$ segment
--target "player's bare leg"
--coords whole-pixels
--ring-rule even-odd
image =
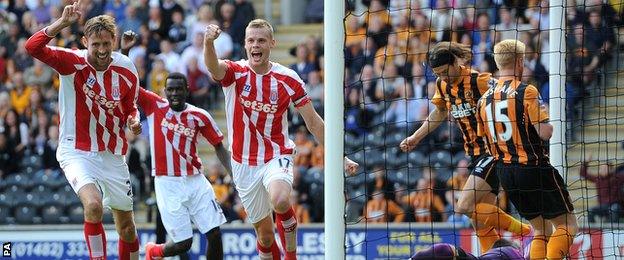
[[[549,237],[548,243],[546,249],[546,255],[547,259],[563,259],[568,255],[570,246],[572,245],[575,234],[576,235],[578,228],[576,219],[573,214],[567,213],[559,216],[555,218],[548,220],[552,223],[551,227],[554,226],[555,228],[554,232]]]
[[[78,192],[78,197],[80,198],[84,211],[84,232],[85,238],[89,252],[90,259],[106,259],[106,238],[102,222],[103,209],[101,192],[93,183],[82,186]]]
[[[115,226],[117,231],[119,235],[118,251],[120,260],[134,260],[138,259],[139,255],[139,242],[137,238],[136,228],[132,211],[125,211],[117,210],[113,209],[112,211],[115,222]]]
[[[495,194],[491,192],[492,188],[485,179],[478,177],[474,175],[470,175],[463,189],[459,199],[456,211],[466,215],[471,218],[471,221],[477,233],[482,248],[482,252],[488,251],[493,244],[500,237],[495,229],[504,229],[519,235],[528,235],[531,230],[529,225],[522,223],[506,213],[496,206],[497,199]]]
[[[280,260],[280,254],[279,249],[277,245],[274,240],[274,234],[273,221],[270,215],[263,219],[258,222],[253,224],[257,237],[257,247],[259,254],[259,260]]]
[[[297,240],[296,235],[297,222],[290,200],[290,194],[292,190],[292,186],[287,182],[280,180],[275,180],[269,184],[269,193],[274,210],[276,213],[276,222],[278,231],[285,253],[285,259],[287,260],[296,259]]]

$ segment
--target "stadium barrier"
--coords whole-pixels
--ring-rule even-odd
[[[465,227],[459,228],[450,224],[406,224],[361,224],[350,226],[346,231],[346,260],[381,259],[406,259],[418,250],[439,242],[452,243],[462,247],[467,251],[478,252],[478,243],[472,229]],[[6,243],[10,241],[11,259],[83,259],[88,257],[88,251],[84,239],[81,225],[63,226],[62,230],[57,226],[0,226],[0,240],[7,249]],[[615,230],[585,229],[575,238],[571,253],[572,259],[620,259],[624,254],[624,226]],[[224,254],[226,260],[248,260],[257,259],[255,234],[251,226],[247,225],[222,225]],[[301,225],[298,231],[298,252],[300,260],[324,259],[324,233],[322,224],[313,224],[309,225]],[[191,259],[204,259],[206,240],[196,231],[193,237],[194,242],[190,252]],[[110,259],[116,259],[118,237],[112,225],[107,225],[107,251]],[[146,242],[155,241],[156,235],[153,227],[144,225],[138,228],[142,251]],[[142,258],[145,252],[141,251]],[[509,238],[509,234],[504,234]]]

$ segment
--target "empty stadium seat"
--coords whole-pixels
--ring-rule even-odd
[[[421,152],[417,151],[412,151],[408,153],[408,165],[411,169],[411,167],[415,167],[427,165],[429,164],[428,158],[425,157]]]
[[[41,213],[42,223],[45,224],[59,224],[63,223],[62,219],[63,215],[63,208],[59,205],[46,205],[41,208]]]
[[[32,186],[32,182],[30,178],[28,178],[28,175],[20,173],[15,173],[6,177],[4,181],[7,186],[8,187],[13,186],[17,186],[23,189],[28,189]]]
[[[20,201],[24,199],[25,195],[25,193],[21,186],[13,185],[8,188],[5,191],[2,195],[5,195],[5,197],[1,199],[5,204],[6,202],[8,207],[13,207],[17,206]]]
[[[0,224],[8,224],[10,223],[7,223],[7,219],[11,216],[10,208],[6,207],[7,206],[0,205]]]
[[[82,224],[84,221],[84,216],[83,209],[82,205],[78,204],[74,204],[67,207],[66,206],[66,211],[69,219],[69,223],[76,224]]]
[[[13,211],[16,222],[16,223],[21,224],[35,224],[35,218],[37,215],[36,210],[34,207],[27,205],[22,205],[15,207]]]

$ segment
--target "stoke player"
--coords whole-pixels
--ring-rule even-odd
[[[265,20],[257,19],[249,22],[245,32],[245,48],[248,60],[233,61],[217,59],[213,42],[219,35],[221,31],[217,25],[209,25],[206,29],[204,41],[204,56],[206,64],[214,79],[221,82],[225,96],[228,136],[232,158],[233,179],[249,220],[255,228],[260,259],[280,259],[279,249],[274,240],[272,209],[276,214],[276,224],[286,259],[296,259],[296,232],[297,222],[289,200],[293,181],[293,155],[295,151],[295,145],[288,135],[287,110],[292,102],[303,118],[307,127],[322,146],[324,139],[324,122],[315,110],[304,88],[304,84],[296,72],[280,64],[269,61],[271,50],[275,45],[272,26]],[[354,172],[358,165],[345,157],[345,166],[348,172]]]
[[[106,259],[106,236],[101,222],[104,206],[111,208],[119,238],[119,259],[138,259],[138,251],[139,247],[133,215],[133,203],[129,172],[124,158],[128,145],[124,132],[125,126],[129,127],[134,134],[140,134],[141,130],[136,105],[139,77],[135,67],[129,58],[113,51],[116,40],[116,26],[113,18],[105,15],[93,17],[87,21],[84,27],[84,36],[81,40],[87,50],[75,50],[46,46],[48,42],[64,28],[79,20],[80,16],[80,1],[64,7],[60,18],[28,39],[26,47],[29,54],[50,66],[60,74],[59,104],[60,116],[60,136],[57,158],[69,183],[80,199],[84,209],[84,233],[91,259]]]
[[[172,240],[164,244],[155,244],[150,242],[146,246],[146,259],[150,260],[159,257],[165,257],[177,255],[188,251],[192,244],[192,233],[191,219],[202,234],[205,234],[208,244],[206,252],[206,259],[223,259],[223,251],[219,226],[226,222],[211,185],[202,172],[202,163],[197,154],[196,148],[199,134],[204,136],[215,149],[217,157],[230,173],[230,155],[222,143],[223,135],[208,112],[185,102],[188,95],[188,87],[186,77],[179,73],[172,73],[167,76],[165,90],[166,100],[147,90],[140,89],[138,103],[146,114],[149,127],[152,167],[157,203],[164,226]]]
[[[519,247],[508,240],[504,239],[499,239],[491,246],[493,247],[479,256],[476,256],[468,252],[465,252],[462,248],[446,243],[437,243],[428,248],[418,252],[411,257],[411,260],[427,260],[434,259],[451,260],[455,259],[474,260],[524,260],[525,258],[519,249]]]
[[[476,105],[480,97],[497,82],[489,73],[480,73],[462,65],[471,59],[472,53],[469,46],[453,42],[439,42],[429,52],[428,61],[434,72],[438,77],[436,81],[436,91],[431,101],[435,106],[421,127],[400,143],[400,148],[406,152],[412,150],[429,133],[435,130],[451,114],[458,124],[463,136],[466,155],[470,156],[472,161],[469,167],[472,171],[462,190],[455,210],[471,218],[481,245],[481,251],[484,252],[490,249],[494,242],[500,238],[497,232],[498,228],[505,229],[519,235],[529,235],[531,231],[530,226],[522,223],[495,206],[499,187],[499,182],[494,170],[495,159],[487,153],[484,140],[477,135]],[[490,218],[490,213],[497,213],[495,217]]]

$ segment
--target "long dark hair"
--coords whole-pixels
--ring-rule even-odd
[[[435,44],[428,54],[428,61],[431,67],[437,67],[443,65],[449,64],[453,64],[458,58],[463,60],[465,64],[470,61],[472,57],[472,51],[470,46],[462,44],[455,42],[443,41]]]

